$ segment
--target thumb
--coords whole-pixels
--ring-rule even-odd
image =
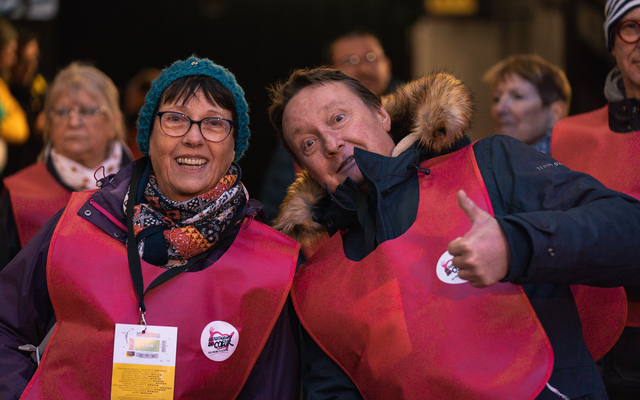
[[[478,207],[466,194],[465,190],[459,190],[457,194],[457,198],[459,206],[463,210],[470,220],[472,224],[480,220],[485,218],[490,215],[485,211]]]

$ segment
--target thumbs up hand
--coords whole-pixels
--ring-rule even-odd
[[[452,264],[459,269],[458,276],[468,281],[472,286],[480,288],[493,285],[507,275],[510,258],[509,245],[506,237],[495,218],[480,208],[468,197],[464,191],[460,190],[457,194],[458,205],[466,213],[472,224],[472,228],[462,237],[458,237],[449,243],[447,251],[454,256]]]

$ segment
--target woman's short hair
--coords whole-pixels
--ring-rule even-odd
[[[125,141],[125,130],[122,112],[120,106],[119,93],[117,88],[111,79],[105,74],[93,66],[76,62],[74,62],[59,72],[54,79],[46,96],[44,108],[45,114],[45,143],[50,140],[49,130],[51,122],[51,113],[57,101],[64,92],[71,91],[84,90],[96,100],[102,108],[102,110],[113,123],[116,133],[116,138],[121,141]]]
[[[565,74],[561,69],[540,57],[536,55],[512,55],[501,61],[489,69],[484,76],[484,80],[493,87],[511,75],[516,75],[532,83],[536,89],[542,101],[542,105],[546,107],[557,101],[563,101],[566,105],[566,113],[568,113],[571,99],[571,88],[568,80]]]

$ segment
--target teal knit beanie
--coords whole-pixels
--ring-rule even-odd
[[[237,83],[233,74],[225,68],[214,63],[208,59],[193,56],[183,61],[177,61],[168,68],[164,69],[158,78],[154,80],[149,91],[146,96],[144,106],[141,108],[137,122],[138,131],[137,136],[137,141],[139,149],[143,154],[148,155],[149,147],[149,139],[153,118],[159,99],[166,88],[173,82],[185,76],[204,75],[215,79],[232,92],[236,109],[237,121],[237,133],[235,139],[235,162],[240,159],[248,146],[248,142],[250,134],[249,127],[248,106],[244,96],[244,91]]]

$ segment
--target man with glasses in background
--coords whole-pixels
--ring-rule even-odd
[[[324,48],[324,63],[329,65],[359,80],[376,95],[381,96],[393,92],[401,83],[397,78],[393,77],[391,60],[387,57],[379,39],[374,33],[364,29],[353,29],[336,37]]]
[[[390,94],[401,85],[401,81],[396,77],[392,75],[392,62],[386,55],[379,39],[373,32],[363,28],[355,28],[340,34],[328,42],[323,50],[323,63],[359,80],[370,90],[379,96]],[[259,198],[271,220],[275,217],[289,187],[293,182],[295,177],[301,170],[299,166],[294,163],[283,147],[279,144],[274,151],[261,190]],[[312,250],[303,249],[303,253],[307,256],[311,255]],[[403,137],[394,137],[395,142],[399,142]]]
[[[563,119],[554,126],[551,142],[551,155],[571,169],[588,173],[610,188],[640,198],[640,108],[640,0],[610,0],[606,2],[604,30],[607,48],[615,58],[617,64],[607,76],[604,91],[609,104],[597,110]],[[640,288],[626,286],[628,305],[627,323],[622,335],[612,350],[598,362],[610,399],[640,399]]]

